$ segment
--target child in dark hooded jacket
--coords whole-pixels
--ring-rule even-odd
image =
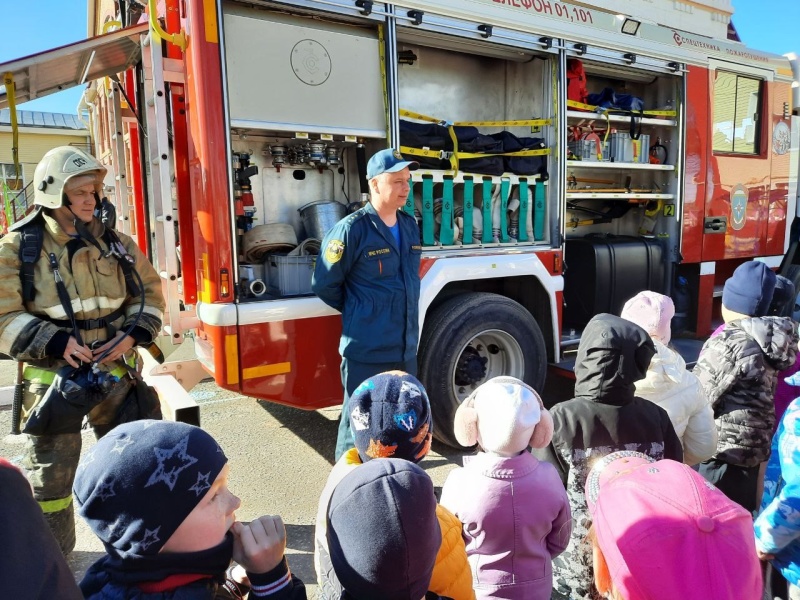
[[[592,600],[594,596],[591,546],[587,537],[590,524],[584,490],[586,479],[593,464],[599,459],[615,451],[630,450],[641,452],[657,460],[666,458],[678,461],[683,461],[682,446],[666,411],[652,402],[635,396],[635,383],[644,378],[655,349],[650,336],[638,325],[610,314],[599,314],[588,323],[582,334],[575,365],[575,398],[551,408],[555,432],[552,442],[547,448],[532,451],[537,458],[548,461],[556,467],[566,488],[573,519],[572,535],[566,551],[553,560],[553,599]]]

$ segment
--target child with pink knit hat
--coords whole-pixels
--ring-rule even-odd
[[[690,600],[762,600],[761,568],[754,545],[751,515],[686,465],[668,459],[657,461],[641,453],[624,451],[610,454],[595,464],[587,480],[585,493],[593,524],[590,532],[593,548],[595,586],[602,597],[614,600],[638,600],[671,599]]]
[[[676,433],[682,444],[685,464],[693,465],[710,458],[716,451],[717,433],[713,410],[695,375],[686,369],[686,364],[680,354],[668,346],[671,338],[671,320],[675,313],[673,301],[669,296],[650,291],[643,291],[626,302],[620,316],[638,325],[648,333],[653,341],[656,352],[650,362],[645,378],[635,382],[636,395],[660,406],[668,413]]]

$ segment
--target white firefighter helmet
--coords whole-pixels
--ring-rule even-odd
[[[69,146],[61,146],[48,151],[43,157],[36,167],[33,180],[34,188],[34,205],[53,209],[61,207],[64,188],[67,182],[74,177],[82,175],[94,176],[96,191],[102,196],[103,182],[107,169],[94,157],[78,148]]]

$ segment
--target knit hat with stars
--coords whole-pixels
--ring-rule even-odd
[[[80,461],[73,488],[79,513],[104,544],[109,555],[121,557],[156,555],[208,491],[227,461],[227,457],[214,439],[202,429],[181,422],[142,420],[118,426],[101,439]]]

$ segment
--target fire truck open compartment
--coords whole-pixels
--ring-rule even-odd
[[[669,294],[672,274],[671,263],[678,254],[679,240],[678,226],[681,154],[680,121],[683,89],[681,75],[636,69],[620,64],[583,60],[589,94],[626,94],[641,99],[644,107],[639,111],[592,110],[569,103],[567,113],[567,162],[565,197],[565,255],[564,324],[573,330],[580,330],[593,315],[599,312],[619,313],[625,300],[644,288]],[[578,338],[570,334],[568,342]]]
[[[546,53],[433,33],[412,26],[398,28],[398,77],[401,151],[421,162],[421,169],[412,174],[414,211],[420,221],[423,246],[428,249],[549,244],[551,237],[549,221],[557,213],[549,210],[548,199],[554,105],[552,78],[555,61]],[[409,147],[407,131],[415,134],[434,121],[448,126],[440,129],[444,148],[439,157],[436,136],[431,136],[432,146],[418,141]],[[514,152],[528,152],[538,156],[515,157]]]
[[[310,282],[321,232],[307,226],[322,219],[329,228],[361,199],[364,172],[360,172],[357,154],[369,155],[386,146],[386,113],[384,105],[383,76],[378,28],[310,18],[227,3],[224,8],[225,59],[228,95],[237,250],[239,261],[238,300],[265,300],[311,293]],[[305,208],[313,215],[305,223],[300,210]]]

